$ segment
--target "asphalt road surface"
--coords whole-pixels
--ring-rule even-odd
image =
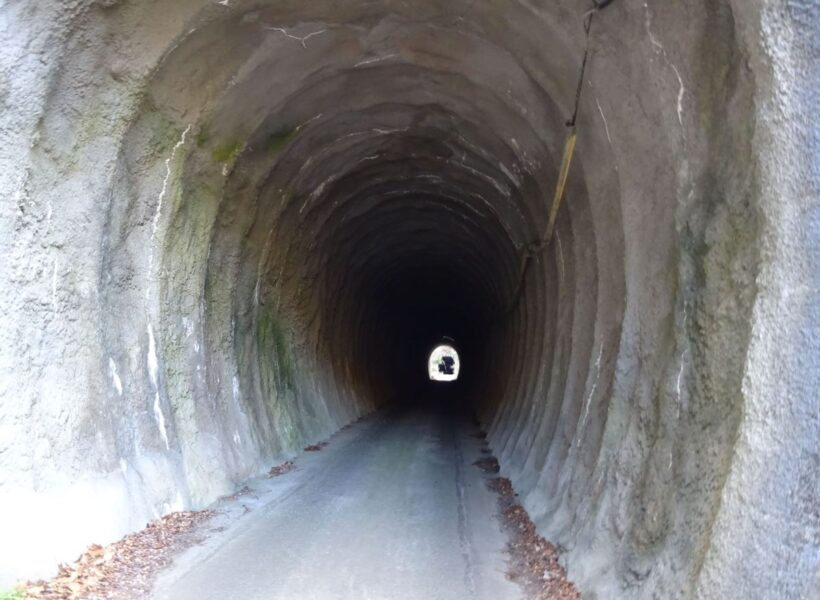
[[[295,459],[297,469],[284,475],[251,483],[251,492],[220,506],[221,514],[210,523],[203,542],[175,557],[173,565],[160,574],[154,588],[154,598],[172,600],[238,599],[303,600],[502,600],[522,597],[520,589],[506,578],[505,535],[501,532],[496,496],[486,488],[486,475],[471,463],[481,457],[481,441],[472,435],[477,429],[442,410],[419,410],[373,416],[334,436],[321,452],[306,452]]]

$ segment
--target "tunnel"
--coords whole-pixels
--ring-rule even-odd
[[[94,541],[110,542],[169,512],[202,508],[356,420],[409,410],[452,409],[477,423],[541,535],[559,546],[570,577],[587,598],[807,598],[820,591],[820,402],[820,286],[819,4],[814,0],[551,1],[105,0],[38,2],[15,0],[0,5],[0,132],[2,331],[0,352],[0,528],[8,542],[0,552],[0,588],[22,577],[41,577]],[[425,369],[432,348],[450,342],[461,358],[458,382],[431,382]],[[547,234],[567,138],[574,131],[577,139],[552,234]]]

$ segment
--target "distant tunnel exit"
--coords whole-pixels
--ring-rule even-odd
[[[444,381],[448,382],[458,379],[460,367],[460,361],[457,351],[451,345],[439,345],[431,352],[428,362],[428,371],[429,379],[435,381]]]

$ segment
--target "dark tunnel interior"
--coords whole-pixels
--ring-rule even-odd
[[[363,189],[362,195],[383,197],[369,212],[345,225],[341,237],[349,225],[351,241],[346,244],[331,241],[336,256],[327,268],[339,270],[339,279],[349,286],[349,302],[358,307],[357,321],[345,322],[338,352],[350,352],[369,383],[375,403],[425,404],[431,395],[469,410],[470,395],[492,388],[493,364],[499,362],[492,347],[498,340],[504,318],[509,318],[513,290],[504,287],[504,281],[515,281],[505,273],[504,255],[514,253],[497,224],[476,215],[469,198],[438,197],[435,190],[425,190],[425,165],[410,158],[403,161],[401,180],[387,182],[382,190]],[[445,385],[428,380],[427,359],[433,348],[447,338],[452,339],[466,367],[459,381]],[[405,151],[409,157],[417,156],[423,148],[409,146]],[[356,339],[355,332],[365,337],[352,347],[346,341]],[[352,204],[362,203],[362,196],[351,199]]]
[[[318,221],[323,225],[302,234],[313,239],[304,251],[306,260],[316,255],[316,280],[322,300],[318,318],[322,323],[317,342],[336,369],[342,363],[359,392],[367,395],[374,405],[426,403],[431,395],[471,412],[471,395],[503,389],[503,339],[516,306],[521,253],[500,221],[496,204],[513,204],[520,191],[492,162],[493,156],[462,141],[473,127],[439,106],[425,105],[418,107],[389,103],[378,106],[368,119],[405,120],[405,127],[373,126],[342,149],[330,182],[321,186],[321,196],[304,202],[297,217],[306,225]],[[447,336],[454,340],[466,366],[463,377],[449,386],[429,382],[425,362],[432,348]],[[298,152],[299,140],[282,149],[281,163],[288,164],[287,152]],[[326,159],[321,168],[330,168]]]

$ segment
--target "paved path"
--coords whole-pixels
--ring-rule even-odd
[[[211,599],[330,600],[502,600],[522,597],[519,588],[505,579],[504,535],[498,525],[496,497],[485,488],[485,476],[472,464],[480,455],[480,441],[468,434],[474,430],[442,412],[420,411],[372,417],[334,436],[322,452],[306,452],[296,459],[297,471],[255,483],[253,493],[225,505],[226,513],[212,522],[211,529],[226,528],[209,534],[205,543],[183,553],[158,579],[153,597],[163,600]]]

